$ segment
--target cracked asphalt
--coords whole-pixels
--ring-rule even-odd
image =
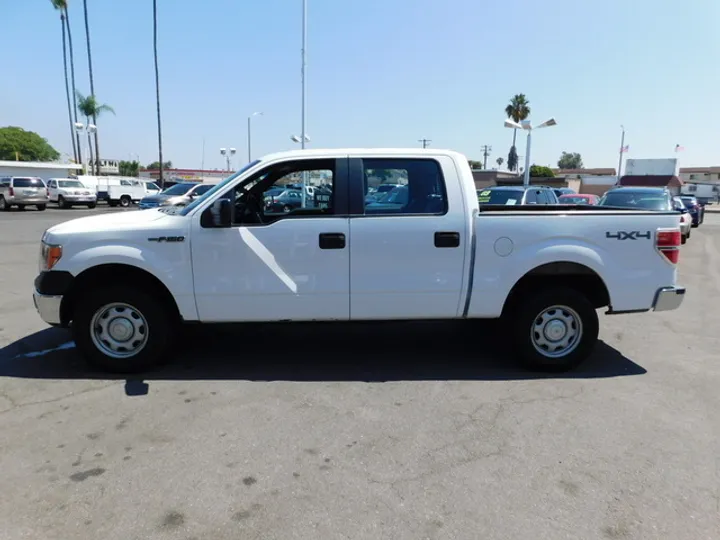
[[[689,290],[685,303],[677,312],[601,317],[601,343],[592,359],[572,374],[537,376],[514,368],[495,337],[494,325],[365,325],[347,328],[319,327],[188,328],[179,335],[184,350],[176,362],[142,378],[126,380],[87,370],[78,358],[67,332],[48,328],[34,312],[31,296],[40,236],[46,227],[88,210],[0,213],[0,539],[317,539],[627,539],[720,539],[720,333],[720,215],[711,213],[682,250],[679,276]]]

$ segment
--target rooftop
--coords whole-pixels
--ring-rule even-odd
[[[79,164],[70,163],[50,162],[15,161],[10,161],[0,160],[0,167],[30,168],[47,169],[53,169],[82,170],[83,166]]]

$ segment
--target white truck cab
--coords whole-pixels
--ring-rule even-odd
[[[422,149],[348,149],[295,151],[270,155],[251,163],[186,206],[80,218],[51,227],[43,234],[40,273],[35,282],[34,301],[41,316],[49,325],[71,326],[76,344],[87,359],[106,369],[127,372],[146,369],[167,356],[181,322],[377,321],[503,318],[509,332],[508,343],[518,358],[534,369],[559,370],[572,368],[592,353],[598,334],[597,308],[606,308],[609,314],[675,309],[681,304],[686,289],[675,285],[681,237],[676,213],[579,206],[480,206],[466,157],[453,151]],[[263,203],[266,190],[294,182],[298,177],[322,179],[325,186],[307,206],[276,212]],[[382,204],[367,201],[368,179],[380,172],[407,188],[407,196]]]

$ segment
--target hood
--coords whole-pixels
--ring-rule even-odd
[[[171,216],[158,210],[150,209],[148,210],[111,213],[101,215],[91,216],[75,219],[61,223],[52,227],[47,230],[48,242],[53,243],[52,237],[70,234],[97,233],[125,230],[140,230],[157,226],[160,220],[171,226],[175,220],[184,219],[179,216]]]

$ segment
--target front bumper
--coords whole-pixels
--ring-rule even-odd
[[[62,295],[44,295],[35,290],[33,294],[33,299],[35,307],[42,320],[51,325],[60,325],[61,321],[60,310],[63,297]]]
[[[97,196],[86,196],[66,195],[62,196],[67,202],[78,203],[90,203],[97,202]]]
[[[34,282],[34,289],[33,298],[34,304],[42,320],[51,325],[62,325],[61,306],[64,297],[70,290],[72,286],[74,278],[69,272],[63,271],[52,270],[41,272],[36,278]]]
[[[684,299],[686,289],[683,287],[663,287],[657,291],[653,304],[653,311],[665,311],[674,310],[680,307]]]

